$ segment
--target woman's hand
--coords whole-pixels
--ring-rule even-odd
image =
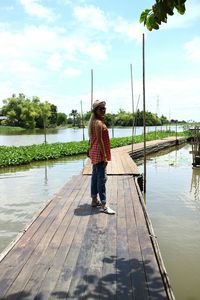
[[[106,168],[106,167],[108,163],[107,158],[104,159],[104,164],[103,164],[105,168]]]

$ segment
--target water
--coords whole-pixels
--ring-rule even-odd
[[[16,134],[0,133],[0,145],[11,146],[19,146],[24,145],[39,144],[44,143],[44,134],[43,130],[39,130],[31,131],[30,130],[16,135]],[[62,142],[79,141],[83,140],[83,129],[73,128],[67,128],[63,129],[48,129],[47,134],[47,142],[50,143]],[[124,128],[109,128],[110,137],[123,137],[132,135],[132,127],[128,127]],[[165,126],[161,127],[156,127],[152,126],[147,128],[147,132],[158,130],[165,130],[169,128]],[[135,127],[135,135],[139,135],[143,133],[143,127]],[[87,141],[88,135],[87,128],[86,127],[84,130],[84,136]],[[183,127],[178,125],[177,130],[178,132],[183,131]],[[176,126],[170,126],[171,130],[176,130]]]
[[[72,159],[68,158],[61,159],[54,161],[35,163],[25,166],[0,169],[0,248],[0,252],[13,240],[14,240],[18,233],[24,229],[31,221],[34,215],[38,213],[53,196],[57,192],[58,192],[71,177],[80,173],[84,165],[85,160],[85,156],[80,156]]]
[[[199,253],[200,245],[200,195],[199,191],[200,183],[200,169],[192,169],[192,158],[190,153],[191,145],[187,145],[169,152],[169,150],[153,156],[147,160],[147,207],[160,248],[163,259],[177,300],[200,300],[200,284],[199,286],[200,270],[199,263],[200,257]],[[144,169],[141,165],[141,171]]]

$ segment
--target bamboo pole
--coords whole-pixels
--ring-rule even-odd
[[[92,112],[93,98],[93,69],[91,69],[91,110]]]
[[[131,91],[132,107],[132,119],[133,117],[132,122],[132,153],[133,151],[133,143],[134,127],[134,102],[133,87],[133,81],[132,68],[132,64],[130,64],[131,80]]]
[[[145,37],[143,32],[143,44],[142,49],[143,49],[142,53],[143,67],[143,119],[144,137],[144,195],[146,192],[146,109],[145,88]]]
[[[82,122],[83,136],[83,141],[85,141],[84,126],[85,128],[84,124],[83,113],[82,104],[82,100],[80,101],[81,105],[81,118]]]

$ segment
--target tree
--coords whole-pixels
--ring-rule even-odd
[[[64,125],[68,124],[67,123],[67,115],[64,113],[62,113],[58,112],[57,115],[57,126]]]
[[[44,141],[46,145],[47,140],[46,139],[46,127],[47,129],[49,119],[51,115],[51,104],[46,101],[44,103],[40,103],[40,108],[41,116],[43,121],[43,125],[44,131],[45,141]]]
[[[26,99],[23,104],[23,105],[21,109],[20,120],[21,118],[21,126],[26,128],[33,129],[36,127],[36,120],[35,120],[38,115],[39,115],[39,111],[36,107],[35,103],[30,101],[29,99]]]
[[[75,126],[76,122],[76,121],[78,114],[77,110],[72,110],[70,114],[71,117],[72,115],[73,119],[73,126]]]
[[[171,17],[174,13],[174,9],[175,9],[182,15],[184,14],[186,9],[185,6],[185,2],[188,0],[154,0],[156,1],[153,5],[151,9],[147,9],[142,12],[140,18],[140,23],[144,23],[144,27],[145,25],[150,32],[153,28],[154,29],[158,30],[162,22],[167,23],[167,18],[170,14]]]
[[[51,115],[49,121],[50,124],[54,126],[56,126],[57,122],[57,106],[56,106],[53,104],[51,104]]]
[[[13,94],[12,97],[8,98],[3,100],[4,106],[3,104],[2,111],[3,115],[7,117],[8,118],[7,123],[10,125],[14,125],[21,126],[22,121],[21,118],[22,108],[24,104],[25,100],[25,96],[23,94],[19,94],[19,95],[17,98],[15,94]]]

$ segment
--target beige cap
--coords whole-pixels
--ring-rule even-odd
[[[101,100],[95,100],[92,106],[92,110],[94,111],[99,105],[101,105],[105,106],[106,104],[106,102]]]

